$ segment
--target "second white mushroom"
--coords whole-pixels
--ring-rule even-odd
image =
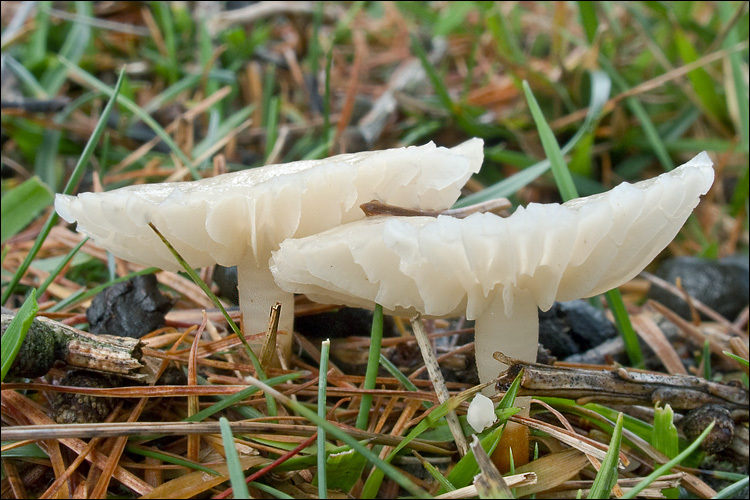
[[[304,238],[285,240],[271,258],[271,271],[280,287],[290,292],[304,293],[313,301],[371,308],[378,302],[389,314],[411,316],[418,312],[428,317],[449,317],[463,315],[475,321],[475,347],[480,383],[492,381],[504,368],[492,357],[495,350],[524,361],[535,361],[538,338],[538,309],[547,310],[555,300],[567,301],[599,294],[624,283],[640,272],[674,237],[714,180],[713,164],[706,153],[701,153],[683,166],[652,179],[633,184],[623,183],[608,192],[559,204],[530,204],[505,218],[489,213],[477,213],[463,219],[448,217],[371,217]]]

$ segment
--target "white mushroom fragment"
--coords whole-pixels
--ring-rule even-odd
[[[566,301],[598,294],[625,283],[638,273],[672,240],[713,181],[712,161],[703,152],[683,166],[655,178],[633,184],[623,183],[607,192],[558,204],[530,204],[505,218],[489,213],[477,213],[460,220],[452,217],[372,217],[305,238],[285,240],[272,257],[271,269],[279,286],[290,292],[304,293],[313,301],[371,308],[377,302],[390,314],[410,316],[418,312],[428,317],[447,317],[463,315],[475,321],[475,347],[480,383],[492,381],[503,368],[491,356],[496,350],[525,361],[535,361],[538,338],[538,309],[547,310],[555,300]]]
[[[104,193],[81,193],[77,197],[57,195],[55,205],[57,212],[68,222],[78,221],[77,229],[93,238],[95,242],[126,260],[174,271],[181,267],[148,225],[152,222],[193,268],[212,265],[237,266],[241,309],[246,333],[255,334],[266,330],[270,307],[278,301],[283,304],[279,330],[290,333],[279,337],[285,356],[290,353],[293,318],[293,295],[277,287],[268,269],[270,254],[284,239],[309,235],[364,217],[358,205],[374,199],[387,203],[419,209],[440,210],[450,207],[459,196],[461,188],[471,175],[479,170],[483,159],[483,141],[474,139],[450,149],[428,145],[340,155],[325,159],[266,166],[195,181],[130,186]]]
[[[480,393],[476,394],[469,406],[467,413],[467,421],[476,432],[479,433],[492,425],[498,420],[494,410],[494,405],[491,399]]]

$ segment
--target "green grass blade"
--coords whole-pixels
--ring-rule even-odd
[[[330,340],[322,341],[319,374],[318,401],[318,417],[325,420],[327,416],[326,391],[327,381],[328,360],[330,349]],[[317,446],[318,470],[317,474],[318,480],[318,494],[319,498],[323,499],[327,498],[326,439],[326,434],[323,428],[318,428]]]
[[[711,498],[715,499],[723,499],[740,498],[738,494],[748,487],[748,483],[750,482],[750,477],[747,476],[742,479],[738,481],[733,484],[726,487],[719,491],[716,495]]]
[[[427,471],[434,480],[438,482],[443,490],[448,491],[453,491],[457,489],[436,467],[426,460],[420,455],[416,451],[412,451],[413,455],[415,455],[420,461],[422,465]]]
[[[375,388],[378,371],[383,331],[383,315],[382,306],[376,305],[374,310],[371,331],[371,338],[364,384],[363,389],[367,390],[371,390]],[[359,411],[355,426],[358,429],[363,430],[367,429],[369,414],[373,398],[371,394],[363,394],[361,400]]]
[[[199,72],[194,74],[186,75],[181,79],[162,91],[147,102],[142,108],[144,112],[150,115],[178,97],[182,93],[192,88],[201,81],[202,76]]]
[[[46,54],[50,24],[50,16],[49,11],[53,3],[52,1],[43,1],[38,3],[35,19],[34,29],[31,31],[29,41],[28,50],[25,55],[24,64],[27,67],[33,67],[42,62]]]
[[[579,10],[579,16],[581,24],[586,35],[586,38],[590,45],[594,41],[598,27],[598,19],[596,13],[596,5],[594,2],[584,1],[578,1],[577,3]]]
[[[496,407],[495,410],[497,416],[500,417],[499,411],[513,407],[514,401],[521,382],[523,376],[524,370],[522,369],[518,374],[506,392],[501,400]]]
[[[58,130],[46,129],[43,132],[40,144],[34,159],[34,171],[41,179],[46,184],[56,190],[59,189],[59,182],[57,170],[59,154],[59,146],[62,133]],[[61,116],[66,113],[60,113]]]
[[[11,56],[7,56],[5,59],[5,63],[9,71],[16,76],[22,85],[34,98],[41,99],[49,98],[49,95],[36,78],[30,71]]]
[[[550,161],[546,159],[542,161],[522,170],[508,178],[478,192],[458,200],[453,206],[453,208],[458,208],[478,203],[496,198],[508,197],[514,194],[524,187],[529,184],[549,170],[550,166]]]
[[[287,500],[293,500],[295,498],[277,489],[259,482],[254,481],[247,484],[250,486],[264,492],[269,494],[276,498]]]
[[[456,110],[449,92],[442,78],[437,73],[433,65],[431,64],[425,51],[416,35],[412,32],[411,37],[411,47],[413,52],[420,61],[432,85],[443,108],[451,114],[455,114]]]
[[[723,101],[716,92],[717,85],[705,69],[701,68],[697,68],[689,72],[687,76],[699,101],[705,112],[719,119],[724,119],[726,116],[726,107]],[[674,30],[673,38],[676,47],[684,64],[689,64],[699,59],[700,55],[689,39],[686,33],[680,27]]]
[[[280,101],[278,96],[273,96],[267,104],[268,114],[268,120],[266,126],[266,134],[265,157],[267,163],[272,152],[278,136],[278,128],[280,109]]]
[[[381,353],[380,356],[380,365],[385,368],[388,372],[402,384],[404,388],[410,391],[419,391],[415,384],[409,379],[387,358]],[[434,405],[430,402],[424,400],[423,405],[427,410]]]
[[[30,443],[28,444],[3,451],[2,456],[3,459],[16,458],[30,458],[49,459],[49,455],[35,443]],[[2,441],[2,447],[14,443],[14,441]]]
[[[664,408],[657,406],[655,409],[653,434],[650,443],[657,449],[670,458],[674,458],[679,452],[679,443],[677,430],[673,422],[674,412],[668,403]]]
[[[750,149],[750,106],[748,102],[748,84],[745,78],[743,55],[737,51],[733,51],[728,56],[731,68],[732,86],[732,92],[736,100],[738,117],[742,149],[746,154]],[[733,47],[747,39],[747,35],[741,33],[741,22],[736,24],[729,30],[722,46],[726,49]],[[726,2],[715,4],[721,20],[724,25],[728,25],[734,16],[732,8],[743,9],[747,8],[742,4],[733,5]],[[747,186],[744,191],[747,193]]]
[[[318,68],[320,55],[322,52],[319,35],[323,19],[323,3],[318,3],[312,15],[312,33],[308,45],[307,61],[310,73],[314,78],[318,73]],[[317,85],[314,85],[312,90],[319,92]]]
[[[663,453],[669,458],[673,458],[679,454],[679,443],[678,432],[673,420],[674,412],[668,403],[664,408],[658,406],[655,408],[654,421],[654,429],[651,443],[655,448]],[[666,498],[673,499],[679,498],[679,488],[670,488],[662,490],[662,493]]]
[[[23,229],[30,223],[47,207],[52,203],[54,197],[47,186],[40,181],[39,177],[34,176],[4,194],[0,202],[1,208],[0,215],[1,219],[0,240],[3,242]]]
[[[486,16],[486,21],[488,30],[492,35],[498,48],[498,52],[505,55],[510,61],[516,64],[522,64],[526,56],[520,45],[518,38],[509,25],[507,17],[496,5],[490,14]]]
[[[107,125],[108,118],[119,94],[124,76],[124,70],[121,71],[108,103],[105,107],[97,124],[79,159],[63,192],[65,194],[70,194],[79,181],[98,142]],[[23,262],[16,271],[2,295],[0,303],[5,304],[12,294],[31,263],[41,248],[42,244],[58,219],[57,212],[52,212]]]
[[[636,97],[630,96],[625,99],[627,106],[636,117],[642,128],[647,139],[665,171],[673,170],[675,166],[659,133],[651,120],[647,111]],[[599,62],[606,71],[619,91],[623,93],[629,90],[629,86],[624,78],[619,74],[615,68],[606,57],[600,55]]]
[[[750,165],[745,165],[743,172],[737,183],[729,208],[729,212],[731,215],[736,217],[742,210],[745,210],[748,205],[748,200],[750,193]],[[748,210],[745,213],[745,222],[747,226]]]
[[[528,83],[524,80],[522,84],[529,108],[534,119],[545,152],[550,162],[552,171],[558,188],[562,196],[564,201],[576,198],[578,194],[564,159],[563,154],[550,127],[546,121],[537,101],[532,92]]]
[[[349,447],[346,451],[336,452],[323,449],[326,456],[325,462],[326,480],[327,488],[331,490],[339,490],[345,492],[350,492],[355,485],[361,480],[362,472],[367,464],[366,458]],[[317,475],[313,479],[313,485],[319,484],[321,473],[319,468]],[[320,448],[317,453],[321,453]]]
[[[73,248],[66,254],[60,262],[44,281],[37,289],[37,294],[42,295],[53,281],[57,277],[64,267],[68,264],[81,248],[89,239],[89,237],[85,237]]]
[[[749,361],[748,360],[727,351],[722,351],[725,355],[731,358],[747,367],[749,363]]]
[[[323,134],[323,143],[325,146],[325,151],[328,151],[333,140],[334,132],[330,119],[331,111],[331,72],[333,61],[333,47],[331,47],[326,54],[325,79],[324,88],[323,111],[323,115],[324,123],[322,132]]]
[[[207,151],[215,146],[217,138],[221,138],[227,135],[249,118],[254,110],[254,106],[246,106],[235,113],[227,117],[211,134],[194,146],[192,153],[193,158],[197,158],[201,156]]]
[[[609,498],[612,490],[618,479],[618,472],[619,454],[622,437],[623,419],[623,415],[621,412],[617,419],[616,425],[610,441],[609,448],[591,487],[588,498]]]
[[[248,398],[260,390],[256,387],[249,387],[229,396],[220,397],[220,401],[182,420],[199,422],[219,412]],[[272,387],[301,377],[304,373],[296,372],[267,379],[265,382]]]
[[[209,287],[198,275],[195,271],[163,235],[159,231],[152,223],[148,224],[159,237],[194,283],[199,286],[219,309],[230,327],[242,342],[260,379],[266,381],[267,377],[258,359],[239,328],[229,315],[223,305]],[[274,416],[278,415],[275,402],[269,394],[265,394],[268,410],[268,414]]]
[[[13,363],[39,308],[35,296],[35,290],[32,289],[29,295],[22,306],[11,321],[2,337],[2,341],[0,351],[2,361],[0,381],[4,381],[5,377]]]
[[[748,102],[748,86],[744,76],[745,72],[743,71],[744,63],[739,52],[735,51],[729,54],[729,62],[732,68],[732,82],[735,99],[737,99],[737,111],[739,120],[740,136],[743,151],[747,154],[750,149],[750,105]],[[727,36],[727,42],[731,41],[733,46],[739,42],[738,28],[736,25]],[[719,12],[721,12],[729,7],[729,4],[718,5]]]
[[[605,293],[605,297],[614,317],[616,326],[624,342],[626,352],[632,366],[638,368],[644,367],[644,359],[637,334],[632,326],[626,308],[619,290],[614,289]]]
[[[653,425],[631,416],[625,414],[624,419],[624,428],[640,437],[645,441],[649,442],[653,434]],[[613,422],[618,418],[618,412],[605,406],[594,403],[587,403],[584,407],[593,411]],[[574,412],[576,407],[579,405],[571,400],[569,409]]]
[[[629,499],[636,497],[641,491],[647,487],[656,479],[678,464],[696,450],[713,428],[716,422],[711,422],[695,441],[688,446],[685,450],[673,459],[657,468],[648,476],[641,481],[634,487],[625,493],[622,498]]]
[[[125,446],[127,451],[134,454],[159,460],[163,462],[175,464],[195,470],[202,471],[219,477],[221,474],[210,468],[194,462],[167,454],[154,451],[138,446],[129,444]]]
[[[67,72],[65,67],[59,63],[63,59],[77,65],[82,58],[90,42],[92,29],[87,23],[79,22],[74,22],[72,27],[68,34],[64,43],[58,54],[60,60],[54,62],[41,78],[40,83],[48,95],[55,96],[66,80]],[[77,1],[75,4],[77,15],[84,17],[92,17],[93,11],[93,3],[85,1]]]
[[[161,32],[163,36],[165,46],[167,53],[167,72],[169,83],[172,84],[179,79],[179,63],[177,57],[175,30],[175,26],[171,11],[169,2],[149,2],[156,13],[156,19],[161,25]]]
[[[238,456],[230,426],[228,421],[225,417],[221,417],[219,421],[220,422],[221,434],[224,447],[233,494],[233,498],[238,498],[247,499],[251,498],[245,480],[244,472]]]

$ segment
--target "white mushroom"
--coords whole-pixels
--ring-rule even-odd
[[[131,186],[104,193],[82,193],[76,197],[57,195],[55,205],[57,212],[68,222],[78,221],[77,229],[119,257],[141,264],[161,267],[166,270],[179,270],[180,266],[148,225],[152,222],[193,268],[212,265],[237,266],[241,309],[246,332],[252,334],[265,331],[270,308],[277,301],[283,304],[279,330],[292,333],[294,295],[277,287],[268,269],[270,254],[284,239],[309,235],[364,217],[358,206],[375,198],[386,203],[421,209],[439,210],[450,207],[458,197],[462,186],[480,168],[483,157],[482,139],[473,139],[451,149],[428,145],[340,155],[325,159],[266,166],[195,181]],[[287,356],[291,348],[291,335],[281,335],[282,349]]]
[[[483,394],[480,393],[475,395],[467,410],[467,421],[476,432],[479,433],[492,425],[497,421],[497,417],[492,400]]]
[[[304,238],[285,240],[271,258],[271,270],[280,287],[290,292],[304,293],[313,301],[371,308],[377,302],[390,314],[410,316],[418,312],[428,317],[447,317],[463,315],[475,321],[475,347],[480,383],[492,381],[503,368],[491,356],[498,350],[515,359],[535,361],[538,338],[538,309],[547,310],[555,300],[567,301],[602,293],[635,277],[673,238],[713,182],[712,162],[703,152],[681,167],[652,179],[633,184],[623,183],[608,192],[559,204],[530,204],[505,218],[489,213],[476,213],[462,220],[450,217],[372,217]]]

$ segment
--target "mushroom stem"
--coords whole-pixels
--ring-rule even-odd
[[[501,292],[497,292],[495,297],[483,314],[476,318],[475,325],[475,353],[480,383],[490,382],[506,369],[507,365],[502,364],[493,358],[493,352],[499,351],[510,357],[530,362],[535,362],[538,348],[538,310],[536,302],[530,293],[522,289],[517,289],[514,298],[511,314],[506,316],[505,307]],[[484,389],[483,393],[487,396],[491,396],[497,391],[491,386]]]
[[[488,308],[475,322],[475,354],[480,383],[491,382],[508,366],[499,363],[492,356],[495,351],[499,351],[511,357],[531,362],[535,362],[538,346],[538,311],[536,302],[530,293],[522,289],[516,289],[511,314],[506,316],[502,293],[498,293]],[[509,463],[509,450],[513,451],[514,466],[524,465],[529,459],[529,436],[528,427],[508,421],[493,457],[501,472],[510,470]],[[521,408],[520,414],[528,416],[530,397],[515,398],[514,406]],[[489,397],[496,392],[495,386],[489,386],[482,391]]]
[[[268,267],[258,267],[252,253],[250,251],[237,266],[238,283],[240,307],[243,317],[244,332],[247,336],[267,331],[271,308],[279,301],[282,305],[278,328],[277,342],[280,347],[283,357],[288,360],[291,355],[292,337],[294,314],[294,294],[285,291],[278,287]],[[260,356],[262,341],[250,342],[254,352]]]

